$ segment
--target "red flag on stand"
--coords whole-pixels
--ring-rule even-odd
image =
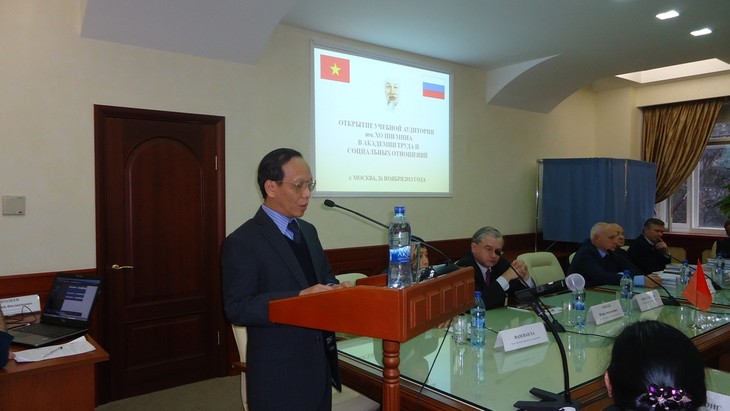
[[[707,312],[712,302],[712,298],[701,263],[698,261],[696,273],[690,280],[686,288],[682,294],[689,302],[704,312]]]

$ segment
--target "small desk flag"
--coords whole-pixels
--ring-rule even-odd
[[[689,302],[704,312],[707,312],[712,302],[712,296],[710,292],[702,266],[700,261],[698,261],[696,273],[690,280],[686,288],[682,294]]]

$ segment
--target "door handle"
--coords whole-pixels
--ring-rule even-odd
[[[121,266],[117,264],[114,264],[110,267],[114,270],[131,269],[135,268],[134,267],[130,265],[125,265]]]

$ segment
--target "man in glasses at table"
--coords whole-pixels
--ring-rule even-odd
[[[504,306],[506,296],[511,295],[519,291],[535,285],[524,262],[516,260],[511,263],[502,256],[502,248],[504,244],[504,238],[496,228],[486,226],[481,228],[475,232],[472,238],[470,252],[455,263],[461,267],[473,267],[475,274],[475,291],[482,291],[482,297],[486,309],[498,308]]]
[[[343,287],[335,278],[313,225],[301,219],[307,208],[315,183],[309,167],[300,153],[293,149],[281,148],[268,153],[259,164],[257,181],[263,198],[263,204],[254,217],[246,222],[227,237],[222,246],[223,297],[226,315],[233,324],[247,327],[248,338],[247,353],[247,385],[248,403],[251,409],[270,410],[298,409],[317,410],[331,410],[332,385],[339,389],[338,364],[334,333],[273,323],[269,319],[269,301],[301,295],[324,292]]]

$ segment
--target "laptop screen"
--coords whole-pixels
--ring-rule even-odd
[[[53,322],[84,322],[88,321],[92,309],[98,293],[101,280],[101,277],[88,277],[77,275],[58,274],[49,295],[48,301],[43,314],[43,319]]]

